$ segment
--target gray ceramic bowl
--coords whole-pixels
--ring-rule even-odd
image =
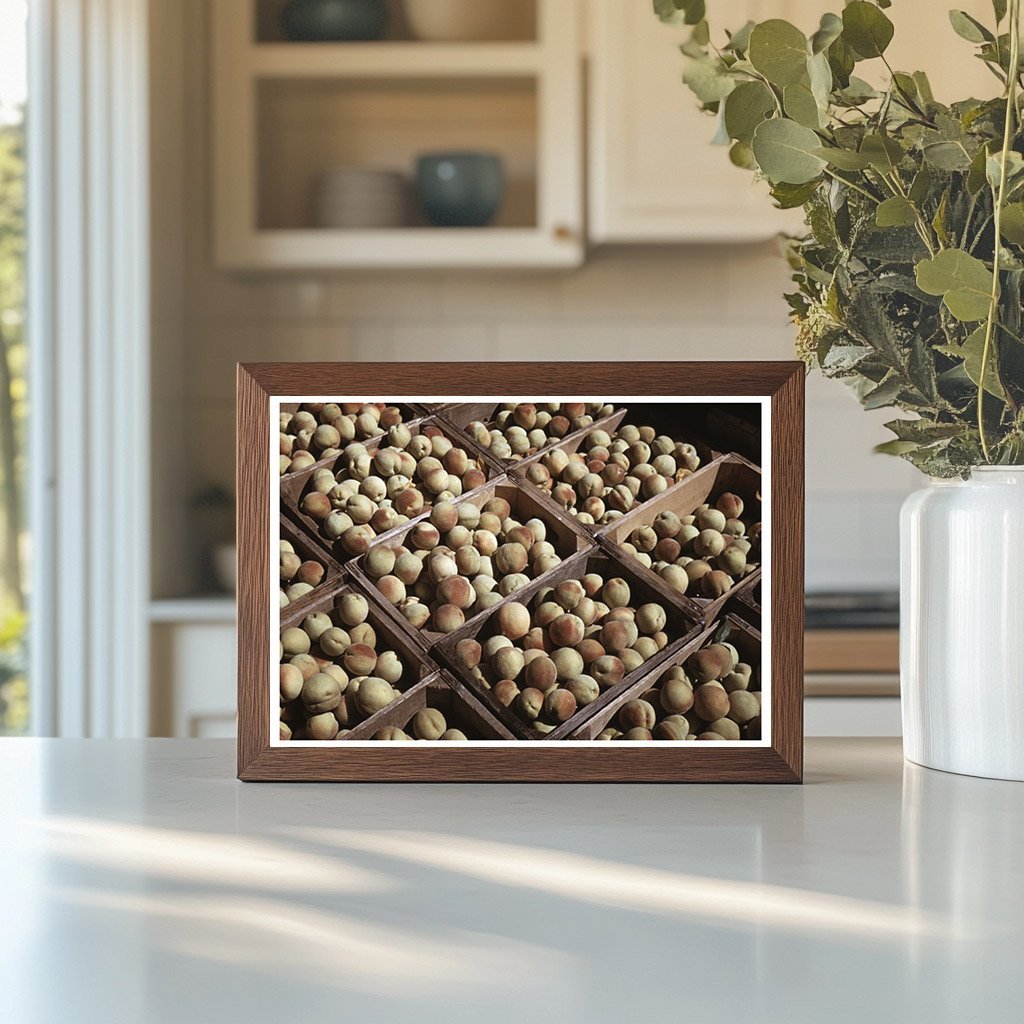
[[[295,41],[364,41],[380,39],[384,35],[387,25],[388,13],[386,0],[291,0],[281,12],[281,23],[285,38]]]
[[[479,152],[447,152],[426,154],[418,158],[416,172],[416,190],[423,209],[429,221],[436,226],[480,227],[488,224],[498,211],[504,194],[504,177],[502,159],[494,154]]]

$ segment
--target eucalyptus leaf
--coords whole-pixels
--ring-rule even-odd
[[[776,118],[759,123],[753,135],[752,148],[759,167],[770,182],[798,185],[817,179],[827,164],[816,152],[821,141],[814,131],[785,118]]]
[[[923,145],[922,150],[924,159],[935,168],[948,171],[960,171],[969,169],[971,165],[971,158],[961,143],[943,140]]]
[[[774,112],[776,101],[769,88],[759,81],[740,83],[725,101],[725,125],[730,137],[749,146],[755,129],[763,120]]]
[[[873,451],[877,454],[884,454],[902,456],[919,448],[920,444],[916,441],[902,440],[891,440],[889,441],[880,443],[874,446]],[[865,403],[865,408],[869,407]]]
[[[860,152],[869,162],[870,166],[884,173],[892,173],[903,158],[903,149],[897,141],[881,134],[871,134],[864,137],[861,145]]]
[[[986,329],[983,324],[970,334],[960,347],[946,347],[945,354],[963,361],[963,369],[975,386],[980,387]],[[1000,399],[1005,399],[1005,394],[992,365],[988,365],[985,374],[985,391]],[[990,343],[990,362],[992,357],[992,347]]]
[[[918,287],[929,295],[941,295],[948,309],[959,320],[966,322],[981,320],[989,314],[992,273],[981,260],[960,249],[946,249],[933,257],[916,264],[916,278]]]
[[[853,0],[843,10],[843,38],[857,56],[863,59],[880,57],[885,51],[894,36],[894,27],[888,17],[876,6],[863,0]]]
[[[811,45],[812,53],[816,55],[826,50],[841,34],[843,30],[843,23],[841,18],[831,12],[821,15],[819,29],[811,36]]]
[[[684,23],[691,25],[696,24],[705,17],[705,0],[653,0],[653,10],[663,23],[674,24]]]
[[[683,80],[695,95],[705,104],[717,102],[728,96],[736,86],[736,82],[721,66],[715,59],[690,59],[684,69]]]
[[[825,160],[831,165],[846,171],[854,171],[863,170],[871,166],[869,158],[861,153],[841,148],[819,147],[813,151],[818,156]]]
[[[881,228],[908,226],[916,224],[917,216],[914,206],[909,200],[899,196],[895,196],[885,200],[877,206],[875,217],[875,224]]]
[[[757,163],[752,150],[748,144],[742,141],[735,141],[730,148],[729,155],[731,163],[735,166],[748,170],[757,170]]]
[[[791,209],[799,207],[808,201],[815,192],[817,185],[816,180],[798,185],[782,182],[774,184],[771,190],[771,194],[779,209]]]
[[[997,25],[1006,17],[1007,11],[1007,0],[993,0],[993,7]]]
[[[799,124],[812,129],[822,128],[824,124],[823,112],[819,107],[816,99],[811,90],[809,81],[805,80],[786,86],[783,90],[783,105],[786,116]]]
[[[994,41],[995,36],[979,22],[964,11],[949,10],[949,19],[954,31],[963,38],[974,43],[979,44],[989,41]]]
[[[1016,245],[1024,246],[1024,203],[1013,203],[1003,209],[1001,219],[1001,234],[1004,239]]]
[[[782,87],[796,83],[805,73],[809,51],[807,38],[795,26],[781,19],[771,19],[755,25],[751,33],[747,56],[754,68],[772,84]]]
[[[822,125],[826,125],[830,96],[833,85],[833,77],[826,55],[819,54],[811,57],[807,63],[807,76],[812,94],[823,116]]]
[[[829,47],[827,51],[828,59],[835,83],[840,90],[845,89],[850,83],[852,73],[855,67],[855,56],[852,50],[840,35]]]
[[[749,21],[738,30],[730,34],[728,43],[726,44],[725,49],[740,53],[745,53],[749,47],[750,37],[752,31],[755,25],[754,21]]]

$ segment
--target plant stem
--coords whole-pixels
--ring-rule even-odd
[[[863,195],[877,206],[881,200],[857,184],[839,176],[826,167],[824,173],[836,181]]]
[[[1018,82],[1019,56],[1019,24],[1020,0],[1010,0],[1009,23],[1010,47],[1010,72],[1007,77],[1006,109],[998,189],[995,198],[993,271],[989,310],[986,323],[978,386],[978,422],[981,445],[986,462],[991,463],[991,454],[984,422],[984,400],[986,376],[998,310],[1001,261],[1001,223],[1006,190],[1007,168],[1016,114],[1016,93]]]

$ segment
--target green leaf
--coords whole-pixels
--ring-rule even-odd
[[[931,189],[935,177],[927,164],[922,164],[914,178],[910,189],[908,195],[911,201],[919,206],[924,203]]]
[[[852,72],[855,66],[855,56],[841,35],[827,50],[828,60],[837,88],[844,89],[850,85]]]
[[[988,155],[987,147],[983,146],[971,160],[965,185],[970,195],[975,196],[986,185],[986,167]]]
[[[934,103],[934,96],[926,73],[922,71],[918,71],[913,73],[912,77],[917,87],[918,95],[927,103]]]
[[[700,100],[706,104],[722,100],[732,92],[736,85],[735,81],[722,67],[717,60],[705,59],[689,59],[683,74],[683,81]]]
[[[853,0],[843,10],[843,39],[861,59],[880,57],[885,51],[893,37],[894,29],[893,24],[879,8],[865,0]]]
[[[952,315],[963,322],[972,322],[986,318],[989,310],[992,273],[981,260],[960,249],[946,249],[932,258],[920,261],[915,268],[917,286],[927,294],[941,296]]]
[[[991,32],[975,19],[963,11],[955,10],[949,10],[949,19],[954,31],[963,38],[973,43],[979,44],[989,41],[994,41],[995,37]]]
[[[860,148],[860,152],[869,162],[870,166],[884,173],[890,173],[894,171],[904,156],[903,149],[896,140],[879,134],[865,135]]]
[[[735,141],[731,147],[729,153],[729,157],[732,164],[738,167],[748,170],[757,170],[757,163],[752,150],[748,144],[742,141]]]
[[[980,386],[982,359],[984,352],[985,325],[981,325],[959,346],[940,346],[938,351],[963,361],[963,369],[976,387]],[[994,342],[990,346],[989,359],[985,374],[985,391],[998,398],[1005,400],[1005,393],[998,379],[994,364],[994,351],[995,347]]]
[[[677,24],[681,23],[695,25],[705,17],[705,0],[653,0],[653,6],[654,12],[662,22],[670,24]]]
[[[841,18],[831,13],[826,13],[821,16],[819,29],[811,36],[811,43],[812,53],[816,55],[826,50],[841,34],[843,30],[843,23]]]
[[[962,429],[961,424],[946,422],[937,422],[923,418],[913,420],[899,419],[886,423],[885,427],[895,434],[899,440],[929,443],[953,437],[960,433]]]
[[[761,82],[743,82],[725,100],[725,126],[731,138],[749,145],[756,127],[775,110],[775,100],[769,88]]]
[[[820,139],[814,131],[785,118],[777,118],[759,123],[753,135],[752,148],[762,173],[773,183],[803,184],[818,178],[826,165],[825,161],[814,152],[820,146]]]
[[[893,405],[899,397],[902,389],[900,378],[894,374],[862,397],[861,402],[866,410],[872,410]]]
[[[900,440],[892,440],[875,445],[873,449],[874,453],[901,456],[920,447],[919,443],[914,441]]]
[[[820,54],[811,57],[807,63],[807,69],[811,92],[814,97],[818,107],[823,113],[822,125],[826,124],[831,91],[833,86],[833,77],[826,55]]]
[[[869,158],[856,151],[830,147],[819,147],[813,152],[831,165],[845,171],[854,171],[866,169],[871,166]]]
[[[1024,174],[1024,158],[1015,151],[1011,150],[1007,155],[1006,166],[1006,177],[1008,191],[1013,191],[1017,180]],[[986,164],[986,177],[991,187],[994,191],[998,189],[1003,165],[1002,152],[997,152],[988,157]]]
[[[993,7],[997,25],[1006,17],[1007,11],[1007,0],[993,0]]]
[[[753,21],[748,21],[745,25],[729,36],[729,40],[724,49],[740,53],[745,53],[749,47],[751,33],[756,23]]]
[[[772,186],[771,194],[779,209],[792,209],[803,206],[814,194],[817,188],[817,180],[797,185],[782,182]]]
[[[917,217],[914,206],[909,200],[899,196],[886,199],[875,210],[875,223],[879,228],[910,226],[916,223]]]
[[[809,54],[807,39],[795,26],[781,19],[771,19],[755,25],[751,33],[747,56],[754,68],[773,84],[782,87],[796,83],[804,74]]]
[[[1017,245],[1024,246],[1024,203],[1015,203],[1007,205],[1003,210],[1001,217],[1001,234],[1003,239]]]
[[[824,126],[824,121],[821,110],[811,90],[809,81],[804,80],[787,86],[783,89],[783,105],[786,115],[795,122],[808,128],[817,129]]]
[[[924,159],[936,169],[948,171],[961,171],[969,169],[971,165],[971,158],[963,146],[958,142],[943,140],[923,145],[922,152]]]

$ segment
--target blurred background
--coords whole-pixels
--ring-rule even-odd
[[[681,31],[659,24],[646,0],[91,0],[78,5],[0,0],[0,560],[0,721],[4,732],[228,736],[234,729],[234,615],[232,573],[235,362],[264,360],[790,359],[795,348],[783,297],[789,275],[775,236],[802,228],[711,143],[716,123],[699,114],[680,80]],[[866,414],[839,384],[807,381],[808,731],[888,734],[897,731],[895,611],[898,508],[918,480],[902,461],[871,454],[887,414]],[[956,63],[957,82],[942,68],[956,38],[928,0],[899,0],[891,10],[898,42],[932,53],[933,86],[939,98],[991,89],[982,70]],[[747,0],[708,5],[713,31],[777,13],[812,31],[825,7],[822,0]],[[25,192],[37,203],[26,263]],[[32,351],[31,392],[26,386],[26,336]],[[25,146],[25,110],[38,137]]]

